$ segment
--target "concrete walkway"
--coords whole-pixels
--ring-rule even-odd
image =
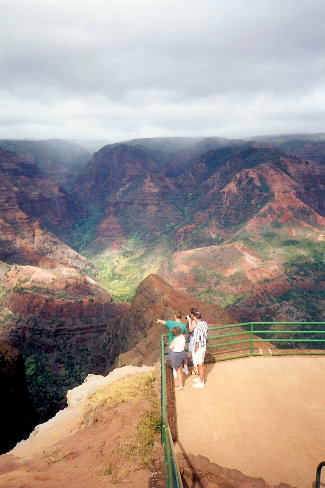
[[[325,460],[325,356],[287,356],[282,357],[255,357],[222,362],[206,365],[207,381],[204,389],[192,389],[192,376],[186,376],[184,391],[176,391],[176,400],[178,431],[178,440],[175,450],[206,456],[212,462],[227,468],[239,470],[250,477],[261,477],[270,484],[279,484],[283,482],[298,488],[312,488],[318,463]]]

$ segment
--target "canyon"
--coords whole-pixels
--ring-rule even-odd
[[[172,138],[144,139],[106,145],[92,155],[88,150],[57,140],[55,144],[23,141],[0,141],[0,340],[20,351],[25,362],[26,381],[38,421],[44,421],[66,405],[66,391],[82,382],[88,374],[107,374],[116,366],[154,364],[159,354],[159,338],[165,329],[156,325],[155,318],[170,319],[179,309],[186,313],[192,305],[200,309],[210,324],[222,324],[249,321],[323,321],[324,203],[324,137],[319,135],[246,141],[217,138]]]

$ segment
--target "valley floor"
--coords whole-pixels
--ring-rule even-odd
[[[204,389],[192,389],[192,376],[186,376],[184,391],[176,391],[178,434],[177,452],[201,454],[212,462],[227,468],[240,470],[246,475],[253,477],[261,477],[268,483],[277,485],[282,482],[298,488],[312,488],[318,463],[325,460],[325,425],[324,421],[325,401],[325,356],[287,356],[285,357],[255,357],[222,362],[206,365],[207,381]]]

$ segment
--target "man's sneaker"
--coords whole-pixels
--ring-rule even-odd
[[[173,377],[176,378],[177,378],[177,373],[175,369],[173,367]]]
[[[200,380],[200,378],[194,378],[191,380],[195,383],[198,383]]]
[[[191,386],[194,388],[204,388],[204,382],[199,381],[197,382]]]
[[[183,373],[186,375],[190,374],[189,373],[188,368],[189,367],[185,366],[183,368]]]

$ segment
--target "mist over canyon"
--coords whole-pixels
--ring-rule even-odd
[[[212,324],[251,321],[323,321],[324,257],[324,189],[325,135],[319,134],[258,138],[254,140],[233,140],[222,138],[171,138],[141,139],[105,145],[92,152],[86,144],[64,141],[0,141],[0,339],[20,351],[25,361],[27,385],[39,420],[47,419],[62,406],[67,390],[83,381],[88,373],[106,374],[117,364],[153,365],[159,355],[158,339],[165,329],[153,325],[155,317],[170,319],[179,307],[185,312],[194,303]]]

